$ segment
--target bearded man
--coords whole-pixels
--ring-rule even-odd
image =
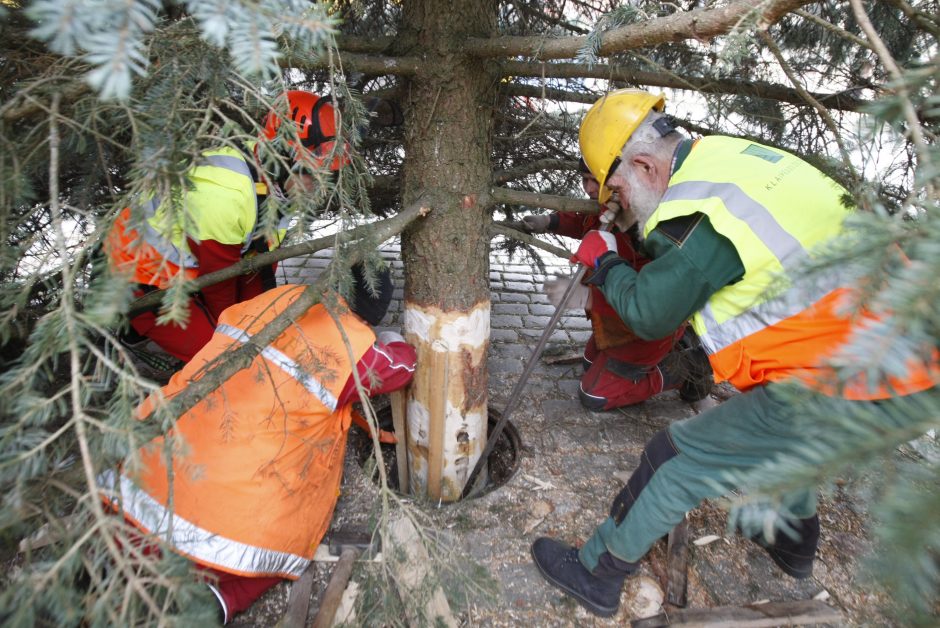
[[[861,409],[893,422],[899,407],[940,382],[936,349],[911,347],[904,374],[868,381],[860,377],[840,382],[829,364],[857,330],[881,322],[872,313],[850,309],[854,288],[837,269],[825,277],[804,282],[801,266],[814,250],[843,235],[843,222],[852,211],[842,203],[847,191],[820,171],[790,153],[743,139],[711,135],[694,141],[682,136],[662,113],[665,98],[638,90],[617,90],[600,99],[587,113],[580,128],[580,146],[586,162],[600,183],[599,203],[617,192],[621,204],[637,217],[650,261],[638,270],[618,255],[613,234],[597,231],[586,234],[575,256],[593,271],[588,282],[598,287],[629,328],[642,338],[661,338],[688,320],[708,355],[716,382],[729,381],[743,393],[695,417],[674,423],[653,436],[643,451],[640,465],[614,500],[608,515],[581,549],[547,537],[536,539],[530,551],[543,577],[597,615],[611,616],[617,613],[622,585],[655,541],[665,535],[704,499],[718,497],[736,487],[732,479],[806,445],[807,420],[802,410],[779,393],[785,385],[800,385],[802,399],[848,417]],[[789,534],[751,536],[790,577],[810,577],[820,533],[815,487],[807,486],[783,497],[780,513],[788,520]]]

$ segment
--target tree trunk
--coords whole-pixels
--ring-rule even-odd
[[[489,339],[489,216],[484,203],[491,176],[491,125],[497,78],[489,75],[484,62],[459,54],[457,42],[468,36],[488,37],[496,28],[496,4],[494,0],[409,0],[403,3],[403,24],[406,30],[400,39],[429,62],[404,85],[407,96],[403,201],[408,204],[422,194],[432,211],[422,225],[406,231],[401,241],[405,267],[404,326],[406,338],[417,348],[418,366],[408,397],[408,439],[411,493],[437,501],[457,501],[466,479],[485,446],[487,417],[487,381],[486,356]]]

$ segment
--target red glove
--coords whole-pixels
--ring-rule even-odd
[[[615,236],[611,233],[594,230],[588,232],[583,238],[577,251],[570,261],[575,262],[579,262],[591,268],[596,268],[598,259],[607,252],[612,252],[617,253],[617,245]]]

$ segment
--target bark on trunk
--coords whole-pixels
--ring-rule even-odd
[[[496,4],[493,0],[411,0],[403,4],[403,41],[419,52],[427,62],[406,84],[406,130],[403,198],[406,204],[422,193],[433,210],[424,225],[403,233],[402,252],[405,265],[404,335],[418,350],[418,367],[408,400],[408,445],[410,453],[410,485],[413,493],[437,501],[453,501],[459,498],[463,485],[485,445],[487,416],[487,382],[486,355],[489,339],[489,217],[485,204],[491,170],[491,123],[496,81],[488,74],[485,62],[452,52],[454,43],[468,36],[487,37],[495,30]]]

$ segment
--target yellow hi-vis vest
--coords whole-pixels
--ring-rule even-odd
[[[224,148],[204,152],[197,163],[187,174],[189,185],[179,191],[178,208],[173,209],[168,199],[157,196],[139,204],[145,218],[141,224],[142,234],[130,227],[131,209],[126,207],[115,223],[107,242],[109,256],[117,270],[129,274],[134,282],[165,288],[173,277],[182,272],[191,278],[198,276],[198,262],[188,249],[187,237],[195,241],[210,240],[229,245],[241,245],[243,253],[255,237],[258,207],[254,180],[245,158],[235,149]]]
[[[342,332],[323,305],[316,305],[295,321],[256,357],[248,368],[239,371],[177,420],[168,437],[158,437],[139,450],[139,465],[101,474],[99,484],[110,491],[104,498],[144,532],[167,537],[175,551],[203,565],[234,574],[257,577],[272,576],[297,579],[307,567],[329,525],[339,492],[347,432],[351,421],[351,404],[338,405],[338,399],[354,367],[376,339],[373,331],[352,313],[339,316]],[[168,400],[202,377],[209,365],[246,343],[302,293],[303,286],[282,286],[224,310],[211,340],[161,391]],[[160,403],[160,394],[149,396],[137,411],[143,419]],[[348,338],[352,351],[347,350],[343,334]]]
[[[700,139],[677,172],[673,173],[661,203],[644,227],[647,235],[660,222],[697,212],[705,214],[717,232],[731,240],[746,270],[742,279],[717,291],[690,321],[709,355],[716,381],[729,381],[742,391],[769,381],[798,377],[813,387],[832,393],[834,379],[826,363],[848,340],[854,328],[873,317],[864,313],[854,320],[845,310],[851,289],[836,269],[825,277],[795,282],[797,270],[816,248],[839,236],[849,210],[841,202],[846,191],[827,176],[792,154],[741,139],[713,136]],[[839,394],[851,399],[874,399],[924,390],[934,385],[935,377],[911,358],[907,377],[872,387],[861,381],[848,384]]]

